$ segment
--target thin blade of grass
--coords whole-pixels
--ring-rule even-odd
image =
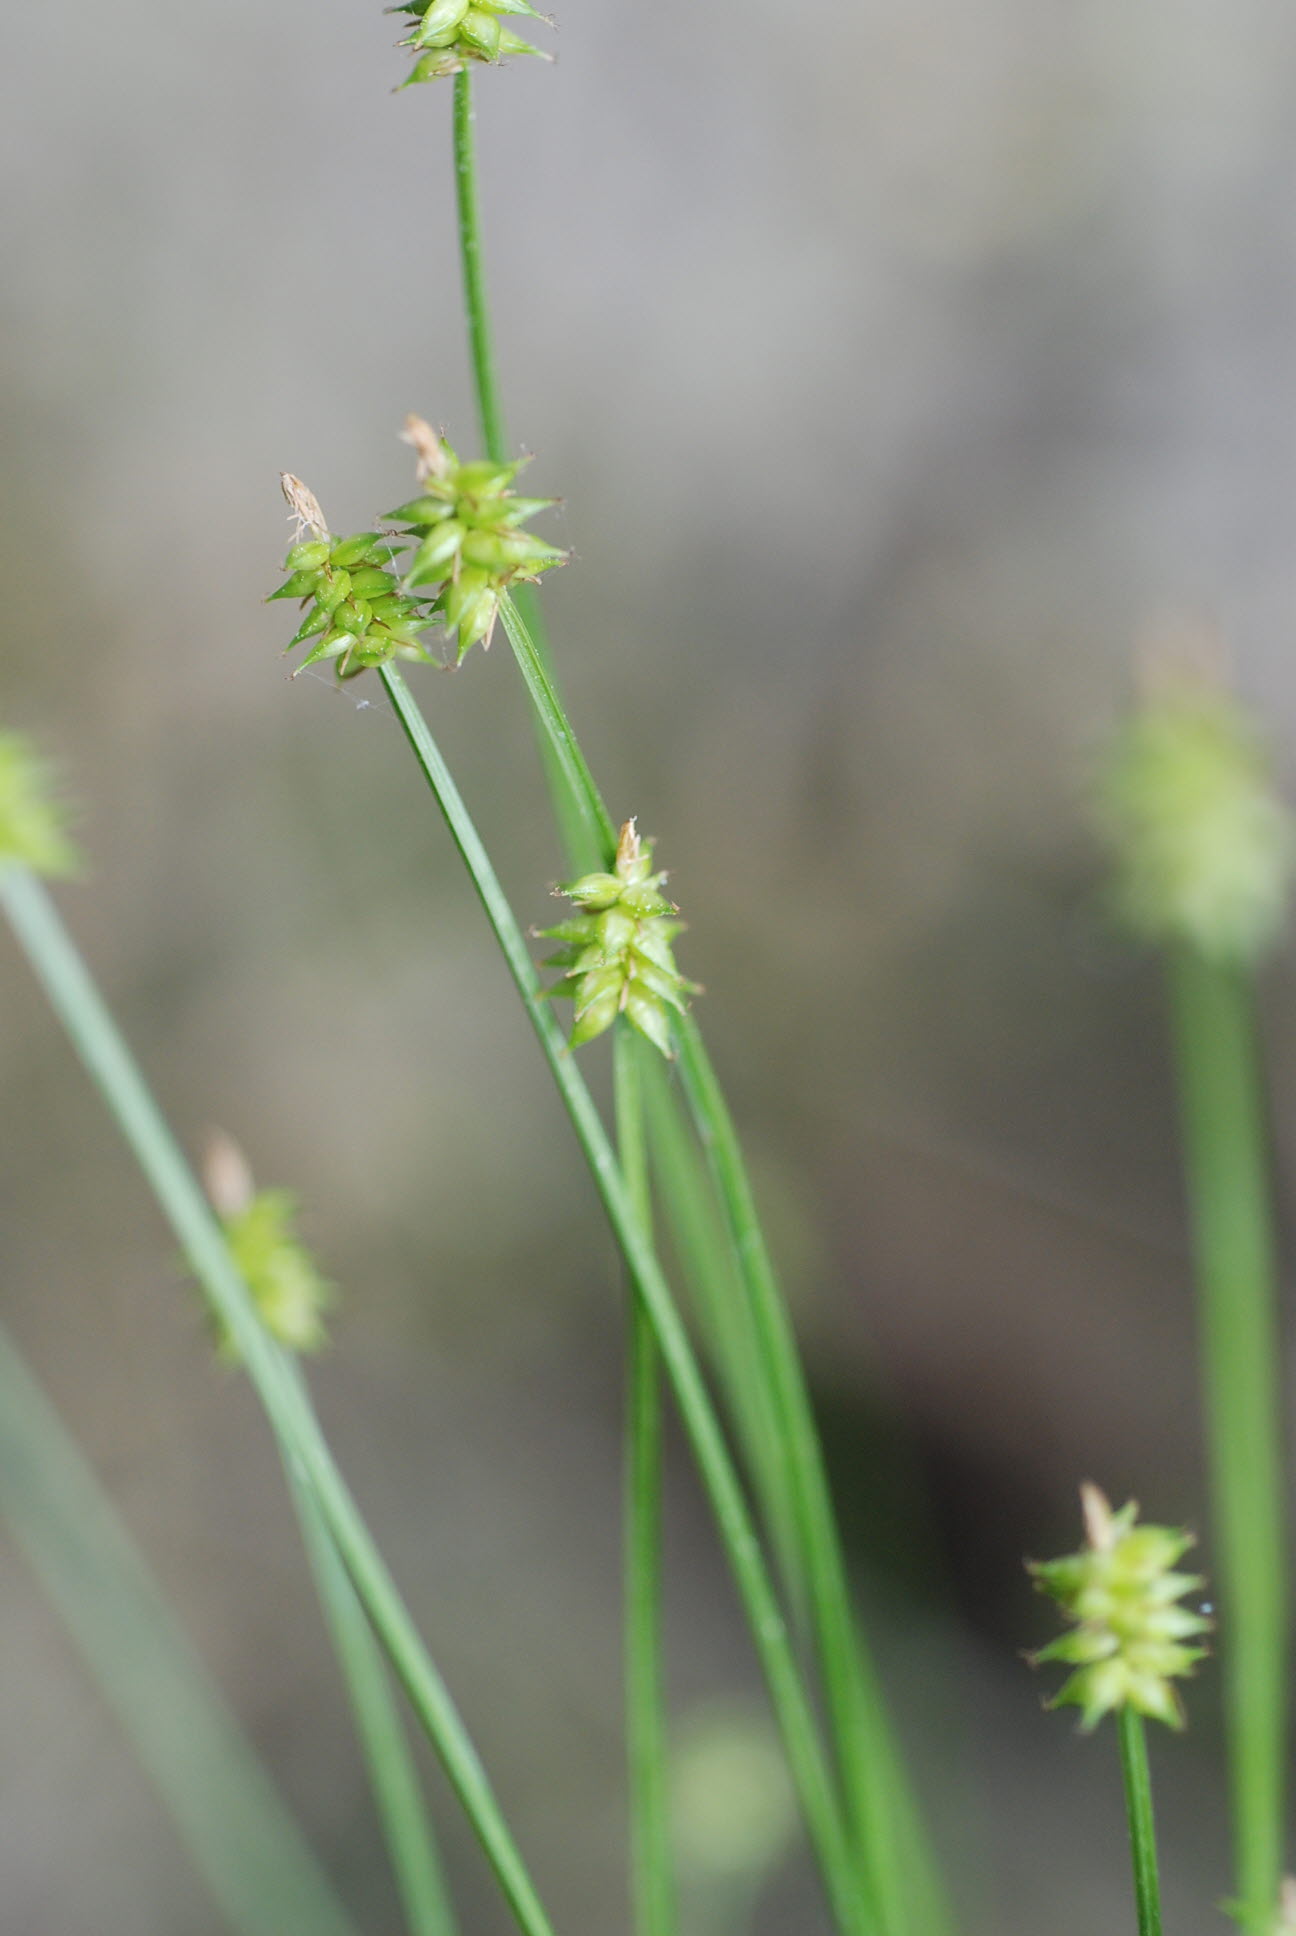
[[[524,1936],[555,1935],[462,1720],[330,1453],[304,1388],[268,1335],[199,1186],[43,885],[21,868],[0,871],[0,903],[39,980],[133,1153],[198,1280],[227,1329],[257,1392],[283,1453],[315,1499],[366,1612],[479,1840]]]
[[[111,1500],[5,1330],[0,1329],[0,1513],[50,1599],[176,1825],[184,1846],[232,1930],[240,1936],[358,1936],[355,1926],[209,1672],[202,1663]]]
[[[685,1328],[655,1254],[638,1225],[623,1184],[616,1156],[588,1089],[548,1004],[542,999],[529,950],[484,847],[428,727],[400,672],[390,663],[379,669],[381,678],[476,889],[570,1117],[614,1233],[648,1313],[740,1593],[783,1735],[790,1765],[826,1887],[842,1929],[853,1932],[871,1928],[858,1866],[846,1840],[813,1714],[733,1462]]]

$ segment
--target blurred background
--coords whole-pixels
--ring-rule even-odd
[[[1296,215],[1296,19],[1263,0],[866,0],[794,14],[768,0],[653,11],[623,0],[563,0],[556,67],[524,62],[478,81],[488,261],[511,429],[576,556],[543,590],[562,681],[614,814],[639,814],[693,926],[680,949],[754,1164],[796,1307],[863,1596],[970,1933],[1087,1935],[1131,1922],[1113,1746],[1080,1740],[1018,1658],[1050,1630],[1020,1561],[1077,1544],[1076,1482],[1089,1476],[1163,1520],[1203,1521],[1190,1294],[1157,971],[1109,932],[1084,801],[1098,749],[1126,700],[1134,638],[1168,611],[1218,623],[1289,779],[1296,764]],[[92,874],[59,898],[187,1145],[218,1123],[244,1143],[259,1177],[302,1193],[307,1234],[346,1293],[315,1385],[334,1442],[480,1743],[561,1931],[625,1931],[617,1601],[621,1284],[590,1186],[464,879],[374,682],[287,681],[284,607],[263,608],[288,537],[275,472],[300,473],[343,531],[408,495],[409,455],[394,433],[412,408],[476,446],[462,339],[445,86],[388,95],[405,68],[376,0],[119,0],[9,9],[0,134],[12,188],[3,213],[3,721],[37,734],[69,775]],[[399,1929],[377,1832],[267,1432],[240,1378],[218,1370],[171,1240],[9,941],[0,939],[2,1308],[373,1936]],[[213,1936],[221,1926],[120,1735],[13,1548],[0,1580],[0,1922],[22,1936]],[[560,868],[521,687],[505,646],[416,683],[524,920],[544,919]],[[756,1675],[704,1505],[676,1446],[670,1482],[670,1681],[683,1740],[761,1725]],[[1227,1876],[1214,1669],[1205,1671],[1185,1741],[1156,1743],[1169,1923],[1183,1936],[1216,1929]],[[755,1908],[695,1851],[689,1886],[696,1936],[824,1930],[813,1881],[771,1827]],[[1291,1159],[1295,989],[1283,963],[1266,987],[1280,1153]],[[501,1936],[509,1921],[450,1807],[441,1810],[466,1929]]]

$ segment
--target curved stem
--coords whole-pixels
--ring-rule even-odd
[[[1132,1858],[1139,1936],[1161,1936],[1162,1922],[1150,1775],[1143,1718],[1128,1705],[1118,1710],[1118,1733]]]
[[[628,1336],[625,1495],[625,1677],[633,1903],[637,1936],[673,1936],[676,1926],[669,1824],[668,1770],[663,1672],[662,1595],[662,1399],[659,1358],[651,1322],[640,1299],[632,1295],[627,1318]],[[618,1151],[627,1197],[645,1237],[652,1240],[652,1210],[645,1141],[641,1073],[643,1045],[623,1019],[614,1035],[614,1093]]]
[[[1285,1821],[1286,1654],[1288,1633],[1287,1544],[1281,1393],[1281,1353],[1265,1104],[1250,979],[1243,971],[1209,961],[1183,947],[1169,958],[1170,998],[1198,1286],[1210,1471],[1219,1558],[1218,1579],[1227,1706],[1236,1890],[1239,1919],[1248,1931],[1268,1930],[1278,1893]]]
[[[616,1156],[588,1089],[548,1004],[542,998],[528,947],[454,781],[400,672],[389,663],[379,673],[472,879],[566,1107],[613,1230],[648,1314],[740,1593],[780,1726],[806,1821],[835,1913],[844,1932],[869,1930],[857,1864],[847,1841],[814,1720],[742,1489],[688,1335],[654,1251],[641,1230],[625,1188]]]
[[[48,996],[157,1198],[191,1269],[227,1327],[284,1453],[318,1505],[369,1617],[476,1833],[524,1936],[555,1936],[466,1729],[326,1444],[302,1386],[265,1330],[201,1190],[43,886],[22,869],[0,871],[0,903]]]

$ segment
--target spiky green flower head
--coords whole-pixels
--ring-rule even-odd
[[[219,1134],[210,1139],[204,1166],[204,1181],[233,1259],[268,1333],[293,1352],[314,1352],[328,1343],[324,1316],[337,1297],[335,1287],[325,1279],[297,1231],[298,1201],[291,1192],[281,1189],[256,1190],[243,1153],[231,1139]],[[216,1319],[217,1346],[222,1358],[236,1363],[240,1354],[227,1326]]]
[[[1115,897],[1120,914],[1135,933],[1151,941],[1185,943],[1220,963],[1253,963],[1278,936],[1285,916],[1296,847],[1295,823],[1275,788],[1266,751],[1247,713],[1217,682],[1181,669],[1160,674],[1119,734],[1099,784],[1098,809],[1116,859]]]
[[[613,872],[589,874],[554,891],[575,902],[581,911],[570,920],[537,932],[564,944],[544,965],[563,969],[563,977],[546,992],[574,1000],[575,1010],[570,1045],[576,1048],[605,1032],[621,1014],[666,1057],[671,1057],[671,1014],[685,1012],[687,994],[700,992],[699,985],[686,980],[675,965],[671,943],[684,924],[675,919],[677,908],[659,892],[666,873],[652,871],[652,845],[639,839],[633,818],[621,826]]]
[[[526,54],[545,59],[552,58],[504,25],[500,16],[521,16],[546,21],[526,0],[405,0],[405,4],[391,7],[387,11],[405,14],[411,31],[400,44],[417,54],[415,64],[402,87],[451,76],[473,63],[497,63],[508,56]]]
[[[57,797],[53,770],[25,736],[12,732],[0,732],[0,870],[19,867],[46,877],[68,876],[79,871],[80,859],[66,832],[66,809]]]
[[[566,560],[568,554],[520,526],[557,500],[519,497],[509,488],[528,459],[499,464],[488,461],[461,463],[454,449],[421,418],[409,416],[401,436],[415,448],[420,495],[387,515],[400,528],[400,546],[413,549],[401,583],[405,593],[438,588],[430,610],[457,639],[457,663],[478,640],[489,648],[503,595],[514,583],[533,580]]]
[[[1137,1524],[1138,1506],[1132,1501],[1115,1513],[1099,1488],[1085,1484],[1081,1492],[1088,1545],[1081,1552],[1051,1562],[1027,1564],[1038,1589],[1056,1602],[1074,1629],[1030,1657],[1033,1665],[1059,1660],[1075,1668],[1048,1706],[1076,1705],[1082,1709],[1081,1729],[1089,1732],[1106,1713],[1127,1707],[1178,1730],[1184,1725],[1184,1713],[1174,1680],[1191,1674],[1207,1650],[1195,1642],[1213,1626],[1205,1616],[1179,1604],[1184,1594],[1199,1591],[1204,1578],[1174,1570],[1194,1539],[1184,1530]]]
[[[391,543],[377,532],[365,532],[340,541],[331,537],[315,496],[300,480],[285,472],[280,482],[296,526],[296,541],[285,558],[286,581],[269,599],[299,599],[307,612],[286,652],[314,638],[315,642],[292,676],[319,662],[333,660],[340,681],[396,658],[436,663],[419,639],[430,623],[426,601],[411,596],[398,582],[391,567],[396,553]]]

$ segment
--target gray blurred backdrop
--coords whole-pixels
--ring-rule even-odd
[[[1290,773],[1295,732],[1296,18],[1273,0],[864,0],[816,7],[563,0],[556,67],[524,62],[478,81],[489,265],[511,427],[575,557],[543,590],[563,680],[610,804],[654,833],[692,927],[684,945],[792,1286],[861,1584],[971,1931],[1086,1936],[1131,1922],[1112,1744],[1079,1741],[1016,1656],[1049,1629],[1019,1562],[1075,1543],[1075,1482],[1090,1476],[1163,1518],[1202,1519],[1190,1300],[1156,972],[1107,933],[1083,801],[1097,746],[1125,699],[1133,637],[1167,610],[1217,621]],[[564,1933],[625,1931],[617,1625],[620,1282],[591,1190],[469,892],[373,682],[286,681],[284,608],[263,608],[287,538],[275,472],[299,472],[343,530],[406,496],[410,455],[393,434],[412,408],[473,447],[452,220],[448,86],[389,96],[404,67],[376,0],[8,1],[4,69],[4,721],[36,732],[71,776],[93,874],[59,897],[189,1146],[216,1122],[243,1141],[261,1178],[301,1190],[308,1233],[346,1294],[317,1390],[336,1443],[479,1739]],[[216,1370],[170,1239],[9,943],[0,940],[4,1309],[374,1936],[400,1926],[266,1430],[239,1379]],[[0,1563],[0,1926],[26,1936],[214,1936],[219,1923],[118,1733],[11,1548]],[[521,688],[504,645],[418,685],[524,918],[543,919],[559,871]],[[671,1688],[680,1719],[756,1691],[751,1660],[702,1502],[677,1452],[671,1490]],[[1184,1743],[1157,1743],[1171,1925],[1184,1936],[1216,1929],[1226,1872],[1213,1669]],[[770,1878],[752,1929],[820,1936],[815,1890],[794,1857]],[[509,1927],[480,1861],[447,1807],[449,1858],[473,1936]],[[1290,1152],[1293,985],[1280,965],[1267,989],[1280,1146]]]

